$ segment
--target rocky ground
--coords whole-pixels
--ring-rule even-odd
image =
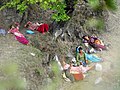
[[[120,45],[119,46],[120,41],[120,29],[119,31],[120,27],[120,18],[119,20],[120,14],[120,9],[119,4],[120,6],[120,1],[118,0],[118,11],[115,13],[114,14],[110,12],[109,15],[107,23],[108,24],[107,31],[108,32],[106,32],[100,36],[104,41],[105,43],[110,44],[110,46],[108,50],[106,51],[99,52],[99,54],[104,60],[104,62],[100,63],[102,66],[102,71],[95,71],[95,70],[88,72],[88,74],[86,78],[82,81],[81,81],[74,83],[71,84],[71,83],[63,85],[64,87],[61,89],[59,90],[68,90],[66,89],[73,90],[119,90],[120,88],[120,62],[119,58],[120,60],[120,54],[119,56],[120,50],[119,51]]]

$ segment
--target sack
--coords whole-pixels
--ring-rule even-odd
[[[78,74],[73,74],[74,78],[74,79],[78,81],[79,80],[83,80],[84,76],[83,76],[82,72]]]
[[[98,71],[102,71],[102,65],[97,63],[95,66],[95,70]]]

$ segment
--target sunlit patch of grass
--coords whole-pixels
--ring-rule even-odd
[[[4,65],[0,67],[0,71],[3,71],[0,73],[4,76],[0,76],[3,77],[0,81],[0,90],[14,89],[15,90],[25,90],[26,84],[22,78],[21,78],[19,74],[18,65],[14,63],[10,63],[8,64],[9,63],[5,64]]]
[[[57,90],[57,87],[58,89],[62,81],[61,76],[61,72],[59,67],[58,66],[57,62],[52,62],[52,63],[51,67],[53,71],[55,76],[54,77],[52,80],[52,83],[49,83],[47,86],[45,90]]]
[[[86,23],[86,25],[88,28],[91,27],[89,28],[93,27],[97,29],[99,31],[104,29],[105,27],[105,25],[103,24],[105,24],[103,19],[98,18],[100,19],[98,19],[93,18],[89,19]]]
[[[115,11],[117,10],[117,4],[116,0],[104,0],[105,2],[106,7],[110,10]]]
[[[100,3],[99,0],[88,0],[89,5],[95,10],[99,8],[100,7]]]

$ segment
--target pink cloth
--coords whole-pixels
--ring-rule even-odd
[[[83,67],[81,64],[80,66],[74,67],[72,66],[70,70],[70,73],[74,74],[78,74],[82,72],[82,73],[86,73],[89,69],[89,67]]]
[[[69,64],[65,64],[63,68],[65,70],[69,68],[71,66]]]
[[[12,28],[7,32],[10,33],[11,33],[15,35],[16,40],[23,44],[27,45],[29,42],[24,36],[24,35],[19,32],[19,27],[15,27],[17,28]]]
[[[29,42],[25,37],[23,37],[15,36],[17,40],[18,41],[23,44],[27,45]]]
[[[70,70],[70,73],[75,74],[79,74],[81,72],[81,68],[79,67],[74,67],[72,66]]]
[[[37,24],[33,23],[34,24],[30,24],[28,28],[28,29],[33,30],[37,30],[38,26]]]
[[[69,64],[65,64],[63,68],[64,70],[68,69],[70,67],[70,72],[70,73],[74,74],[78,74],[82,72],[82,73],[86,73],[90,68],[91,67],[83,67],[82,65],[75,67],[73,66],[69,67],[71,66]]]

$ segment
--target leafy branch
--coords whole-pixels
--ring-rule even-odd
[[[6,8],[16,8],[21,13],[25,12],[29,6],[29,5],[33,5],[37,4],[41,7],[39,8],[46,9],[44,10],[50,9],[56,12],[54,14],[53,12],[52,19],[53,19],[57,21],[65,21],[69,19],[70,17],[66,14],[65,9],[66,5],[64,1],[65,0],[13,0],[11,1],[6,3],[0,7],[0,10],[2,10]]]

